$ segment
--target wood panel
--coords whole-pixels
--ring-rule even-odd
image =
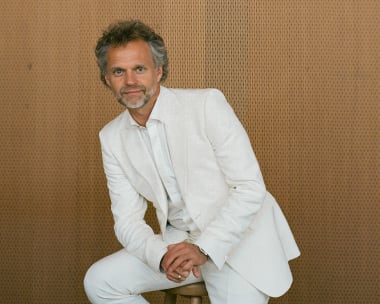
[[[13,1],[0,2],[0,94],[0,139],[0,204],[1,251],[0,268],[0,303],[88,303],[83,291],[82,282],[85,271],[96,260],[120,248],[114,236],[108,196],[101,161],[98,132],[103,125],[123,110],[99,80],[93,52],[97,37],[110,21],[127,17],[141,19],[156,28],[165,39],[170,57],[170,75],[165,85],[175,87],[216,87],[223,90],[246,128],[259,160],[268,188],[278,199],[289,220],[303,255],[291,264],[295,281],[289,293],[270,303],[375,303],[379,300],[380,256],[379,233],[380,229],[379,184],[380,144],[379,140],[380,94],[380,4],[376,1],[290,1],[224,1],[210,0],[114,1],[110,2],[77,0],[57,1]],[[161,303],[162,295],[157,292],[146,295],[151,303]],[[147,219],[151,221],[154,213],[150,210]]]

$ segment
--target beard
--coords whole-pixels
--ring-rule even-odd
[[[117,96],[116,96],[119,103],[123,105],[129,109],[137,109],[141,108],[147,104],[155,93],[156,90],[154,86],[148,93],[144,86],[129,86],[121,89]],[[142,96],[128,96],[127,92],[132,90],[139,90],[142,94]]]

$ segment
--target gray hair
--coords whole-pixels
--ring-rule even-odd
[[[107,54],[110,46],[121,46],[126,44],[131,41],[142,40],[148,43],[151,50],[154,64],[156,68],[162,66],[163,73],[160,82],[162,82],[167,78],[168,72],[168,60],[167,53],[163,39],[148,26],[137,20],[128,20],[124,21],[119,21],[110,25],[103,33],[103,34],[99,39],[96,46],[95,51],[98,66],[100,70],[100,78],[103,83],[106,84],[105,76],[107,72]]]

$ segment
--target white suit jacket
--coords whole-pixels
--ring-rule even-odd
[[[159,97],[161,106],[166,110],[163,118],[172,164],[183,199],[190,216],[202,232],[196,243],[207,252],[218,268],[227,263],[256,287],[270,296],[279,296],[286,292],[291,285],[292,279],[288,261],[298,256],[299,251],[285,218],[274,198],[266,191],[259,167],[248,137],[244,129],[222,93],[215,89],[169,89],[162,86]],[[100,135],[104,168],[111,200],[111,207],[115,222],[115,232],[118,239],[127,251],[135,255],[158,271],[161,258],[165,252],[167,244],[181,241],[186,238],[186,233],[167,227],[168,210],[166,193],[154,164],[135,126],[131,125],[131,118],[128,111],[124,111],[101,130]],[[155,235],[151,228],[144,220],[148,201],[153,202],[162,234]]]

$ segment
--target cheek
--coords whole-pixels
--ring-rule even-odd
[[[122,86],[120,81],[114,80],[112,81],[108,81],[108,85],[111,90],[115,92],[120,90],[120,89]]]

